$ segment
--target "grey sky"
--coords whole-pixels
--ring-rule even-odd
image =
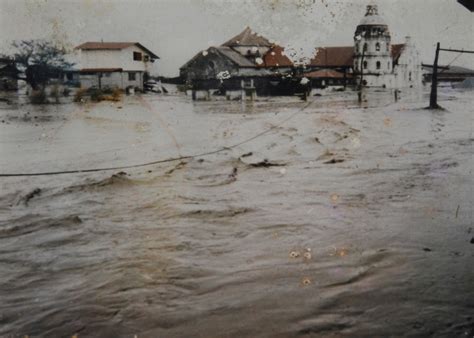
[[[0,49],[7,53],[9,41],[17,39],[49,38],[71,47],[87,41],[139,41],[159,55],[158,72],[164,75],[177,75],[179,67],[195,54],[211,45],[218,45],[240,32],[247,25],[267,37],[295,50],[299,56],[309,56],[315,46],[351,45],[356,26],[364,14],[366,5],[370,2],[377,3],[392,32],[392,43],[403,42],[406,35],[410,35],[420,50],[423,61],[432,63],[435,43],[439,40],[444,47],[454,47],[474,50],[474,15],[453,0],[231,0],[52,0],[0,0],[0,30],[1,34]],[[474,68],[474,55],[465,55],[456,60],[455,64]],[[442,63],[449,63],[456,55],[448,54],[442,56]]]

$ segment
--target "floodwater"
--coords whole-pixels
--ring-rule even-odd
[[[251,103],[217,101],[196,103],[181,95],[129,97],[118,103],[48,105],[38,107],[0,102],[0,173],[30,173],[125,166],[180,157],[184,159],[134,168],[48,176],[0,177],[0,336],[81,337],[267,337],[413,336],[474,337],[473,150],[474,93],[442,89],[440,102],[445,111],[425,111],[427,96],[404,93],[396,104],[389,93],[368,93],[366,103],[358,104],[355,93],[332,93],[303,102],[295,98],[263,98]],[[221,150],[204,156],[188,156]]]

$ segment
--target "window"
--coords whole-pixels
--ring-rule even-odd
[[[208,63],[210,68],[213,69],[215,68],[215,63],[213,61],[209,61]]]
[[[364,43],[363,50],[365,52],[369,51],[368,50],[368,44],[366,43]]]
[[[105,73],[104,76],[107,77],[111,77],[112,73],[108,72],[110,73]]]
[[[376,62],[376,67],[377,69],[381,69],[381,62],[379,61]]]
[[[142,61],[142,53],[138,52],[133,52],[133,60],[136,61]]]
[[[412,72],[409,72],[409,81],[412,81]]]
[[[386,46],[386,51],[389,52],[389,43],[387,43]]]
[[[376,43],[376,51],[380,51],[381,49],[381,47],[380,43]]]
[[[129,72],[128,75],[128,80],[131,81],[135,81],[136,79],[136,73],[134,72]]]
[[[388,62],[387,67],[388,70],[390,70],[390,62]]]
[[[367,69],[368,65],[367,61],[364,61],[363,65],[364,69]]]
[[[144,57],[144,61],[147,62],[151,59],[150,58],[149,55],[145,55]]]

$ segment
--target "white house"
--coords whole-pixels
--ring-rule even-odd
[[[88,88],[92,87],[103,88],[118,88],[125,89],[131,87],[143,90],[144,78],[144,74],[150,72],[153,64],[159,57],[141,44],[137,42],[86,42],[74,48],[79,51],[79,70],[81,87]]]

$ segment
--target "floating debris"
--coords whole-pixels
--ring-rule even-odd
[[[332,159],[326,162],[323,163],[325,164],[335,164],[345,162],[345,160],[341,159]]]
[[[268,161],[268,159],[265,159],[262,161],[254,163],[250,163],[249,166],[257,168],[262,167],[266,168],[276,166],[285,166],[285,164],[273,162]]]
[[[339,199],[339,195],[335,193],[333,193],[330,197],[331,201],[334,203],[336,203]]]
[[[289,257],[294,259],[299,257],[300,255],[301,254],[297,251],[291,251],[289,255]]]

